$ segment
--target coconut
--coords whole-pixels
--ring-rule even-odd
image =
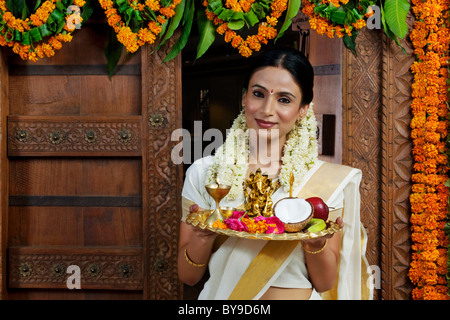
[[[313,206],[309,202],[304,199],[292,197],[280,199],[275,205],[274,208],[274,215],[280,219],[283,223],[285,228],[285,232],[298,232],[304,229],[309,222],[313,216]]]

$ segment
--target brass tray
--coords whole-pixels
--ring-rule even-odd
[[[238,231],[227,229],[214,228],[210,225],[206,224],[205,221],[210,214],[211,214],[212,210],[206,210],[204,211],[195,212],[189,214],[186,219],[186,222],[192,225],[200,228],[209,230],[219,234],[236,237],[244,238],[248,239],[271,240],[304,240],[311,239],[327,235],[333,234],[337,232],[341,229],[338,224],[332,221],[327,221],[327,228],[318,232],[313,233],[305,231],[304,232],[290,233],[277,234],[273,233],[265,234],[267,233],[250,233],[242,231]]]

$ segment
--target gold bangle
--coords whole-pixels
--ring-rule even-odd
[[[201,267],[206,266],[206,263],[202,264],[198,264],[194,262],[188,257],[187,253],[187,249],[184,250],[184,255],[187,262],[191,265],[197,267]]]
[[[322,248],[316,251],[310,251],[306,250],[303,246],[304,251],[310,254],[317,254],[323,251],[327,245],[328,241],[328,240],[327,238]]]

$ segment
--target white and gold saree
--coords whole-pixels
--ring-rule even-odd
[[[371,286],[368,286],[368,265],[365,255],[367,236],[365,230],[360,221],[360,201],[359,186],[361,179],[361,170],[321,161],[317,161],[313,168],[308,171],[302,182],[294,192],[298,197],[305,198],[316,196],[321,197],[332,210],[329,218],[334,221],[339,215],[343,218],[344,224],[337,281],[335,287],[331,290],[321,294],[322,299],[372,299],[373,294]],[[218,238],[221,243],[217,250],[212,254],[209,264],[210,277],[200,294],[199,299],[259,299],[284,271],[290,263],[299,263],[295,257],[302,254],[301,241],[277,241],[255,240],[230,237],[225,240]],[[189,206],[195,202],[202,209],[213,209],[215,204],[204,188],[205,174],[213,159],[211,156],[196,161],[187,172],[182,195],[183,201],[183,222],[189,212]],[[220,205],[238,208],[243,204],[244,198],[243,194],[234,200],[223,199]],[[289,195],[280,187],[272,196],[273,203]],[[305,279],[301,279],[302,285],[295,287],[312,288],[305,274]]]

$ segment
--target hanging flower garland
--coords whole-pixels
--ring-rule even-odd
[[[118,41],[124,45],[127,51],[131,53],[135,52],[142,46],[146,44],[151,44],[155,42],[157,36],[163,32],[163,25],[171,18],[175,16],[175,9],[180,4],[181,0],[166,1],[162,0],[146,0],[144,5],[138,1],[124,0],[99,0],[100,5],[104,9],[109,24],[116,32]]]
[[[366,19],[371,16],[373,12],[370,6],[375,5],[377,1],[341,0],[303,0],[303,7],[302,12],[309,16],[309,22],[312,30],[316,30],[318,34],[324,34],[331,38],[335,37],[344,38],[344,42],[347,47],[355,52],[357,31],[366,26]]]
[[[406,36],[408,29],[406,18],[410,8],[409,0],[382,1],[378,0],[303,0],[303,5],[302,12],[309,16],[309,21],[311,29],[315,30],[320,34],[324,34],[331,38],[336,37],[343,38],[344,45],[356,54],[356,40],[358,31],[367,25],[368,19],[375,15],[369,27],[378,29],[383,28],[386,35],[397,43],[401,47],[398,38],[403,38]],[[373,22],[378,23],[377,27],[372,25]]]
[[[5,0],[0,0],[0,45],[11,47],[14,53],[18,54],[24,60],[36,61],[41,58],[47,57],[51,57],[55,54],[55,50],[62,49],[62,43],[69,42],[72,40],[72,33],[76,28],[75,23],[81,23],[82,19],[80,15],[76,15],[77,21],[70,21],[74,16],[73,10],[68,9],[72,4],[81,9],[85,4],[84,0],[65,1],[49,0],[45,1],[34,13],[24,20],[15,17],[11,11],[7,8]]]
[[[224,4],[222,0],[204,0],[203,4],[206,8],[206,17],[215,24],[217,33],[224,36],[225,41],[231,44],[233,47],[238,49],[240,54],[245,57],[251,56],[254,51],[259,51],[262,44],[267,44],[269,40],[276,39],[278,32],[275,28],[278,23],[278,20],[288,7],[288,0],[226,0]],[[236,32],[245,26],[252,27],[259,23],[257,35],[248,35],[245,40]],[[265,19],[265,21],[259,21]]]
[[[351,37],[353,32],[366,26],[365,18],[371,16],[372,12],[368,6],[375,5],[376,1],[367,1],[364,3],[346,0],[303,0],[303,12],[310,17],[310,22],[311,28],[315,30],[320,34],[325,34],[332,39],[335,36],[342,38],[346,34]]]
[[[450,33],[447,25],[449,17],[449,0],[412,0],[414,13],[416,18],[410,37],[416,56],[416,60],[410,68],[415,77],[412,86],[412,105],[411,136],[413,140],[414,172],[412,176],[413,187],[410,197],[412,215],[410,219],[411,223],[412,257],[409,273],[409,277],[415,286],[412,292],[413,299],[436,300],[443,300],[448,299],[446,274],[448,257],[447,248],[449,241],[444,231],[445,227],[448,204],[449,191],[445,183],[448,178],[448,169],[445,144],[448,134],[448,108],[447,104],[448,54],[450,39]]]

